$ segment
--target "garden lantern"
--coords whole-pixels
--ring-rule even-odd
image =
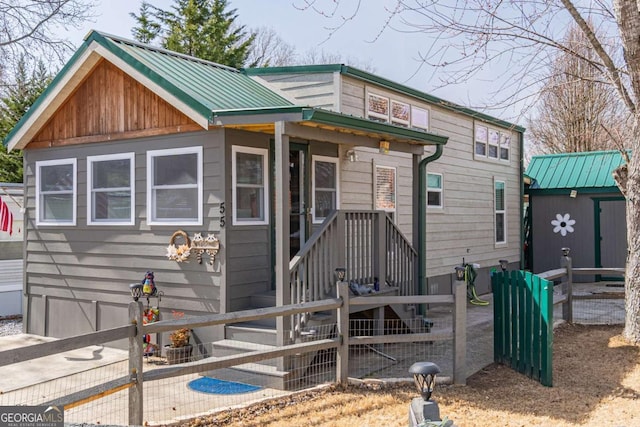
[[[345,280],[344,279],[346,275],[346,269],[341,267],[335,269],[335,273],[337,281],[341,282]]]
[[[138,301],[139,299],[142,295],[142,291],[143,285],[140,283],[134,283],[129,285],[131,295],[134,301]]]
[[[503,272],[507,270],[508,264],[508,260],[502,259],[500,261],[499,259],[500,266]]]
[[[456,280],[459,281],[463,281],[465,277],[465,268],[460,266],[456,266],[455,268]]]
[[[439,367],[435,364],[431,362],[415,362],[409,369],[409,373],[413,374],[414,382],[424,401],[428,401],[430,398],[435,386],[435,379],[437,374],[441,372]]]

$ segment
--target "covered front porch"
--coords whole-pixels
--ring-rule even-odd
[[[312,108],[293,107],[277,113],[279,121],[267,121],[274,118],[274,112],[252,110],[239,115],[237,111],[215,115],[213,122],[223,127],[272,134],[271,165],[271,222],[274,286],[268,305],[280,306],[319,300],[335,294],[336,268],[346,268],[346,281],[362,286],[378,284],[378,292],[404,296],[424,293],[424,248],[424,225],[426,213],[426,166],[440,156],[448,138],[426,132]],[[403,230],[398,225],[398,217],[369,205],[369,209],[341,209],[340,195],[351,183],[338,178],[334,207],[321,215],[319,207],[303,198],[297,188],[305,183],[303,169],[310,170],[309,156],[301,141],[310,144],[314,142],[336,145],[337,158],[333,159],[338,168],[359,150],[382,156],[388,166],[394,161],[393,154],[402,155],[407,163],[394,165],[408,170],[402,172],[409,180],[411,197],[404,207],[403,220],[411,222]],[[291,319],[279,318],[274,328],[277,334],[275,345],[283,345],[299,338],[309,320],[309,315],[299,315]]]

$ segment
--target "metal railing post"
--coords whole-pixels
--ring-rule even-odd
[[[561,259],[561,267],[566,268],[566,288],[567,296],[565,301],[562,305],[562,311],[563,319],[569,323],[573,323],[573,298],[572,285],[573,279],[572,264],[572,260],[570,256],[569,257],[570,248],[562,248],[563,255]]]
[[[466,284],[464,280],[456,280],[454,286],[454,317],[453,321],[454,333],[454,357],[453,378],[454,384],[466,385],[466,351],[467,339],[466,335],[467,307],[467,303]]]
[[[129,315],[131,323],[137,325],[136,333],[132,336],[129,336],[129,370],[131,381],[135,384],[129,388],[129,425],[140,426],[143,424],[143,361],[144,345],[140,331],[140,327],[143,323],[143,310],[141,301],[129,303]]]
[[[342,299],[343,305],[337,309],[337,319],[338,337],[341,339],[337,350],[336,375],[337,382],[347,385],[348,379],[348,372],[349,340],[349,291],[347,282],[341,281],[337,281],[337,296]]]

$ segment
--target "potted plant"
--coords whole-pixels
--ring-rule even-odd
[[[175,364],[188,362],[190,360],[193,348],[189,342],[191,334],[191,330],[188,328],[180,328],[169,335],[169,338],[172,344],[165,346],[165,353],[168,364]],[[178,318],[183,316],[183,313],[178,313],[174,311],[173,314],[174,318]]]

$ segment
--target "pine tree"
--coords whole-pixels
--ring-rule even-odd
[[[245,27],[236,23],[237,17],[236,9],[227,10],[228,0],[175,0],[170,10],[164,10],[143,2],[139,16],[133,15],[139,25],[132,30],[136,40],[147,43],[152,41],[158,36],[162,37],[161,46],[167,49],[236,68],[254,65],[246,63],[248,56],[256,34],[246,32]],[[159,32],[155,32],[157,28],[161,28]]]
[[[38,62],[30,74],[27,62],[23,56],[17,63],[15,74],[15,83],[9,86],[6,95],[0,98],[0,141],[4,140],[16,124],[29,109],[51,81],[51,77],[42,61]],[[21,151],[13,151],[8,153],[4,144],[0,144],[0,182],[12,182],[21,183],[23,179],[23,164]]]
[[[137,21],[139,27],[134,27],[131,31],[134,39],[142,43],[148,44],[154,40],[160,32],[161,28],[160,24],[153,20],[153,6],[144,0],[140,8],[140,15],[133,13],[128,14]]]

